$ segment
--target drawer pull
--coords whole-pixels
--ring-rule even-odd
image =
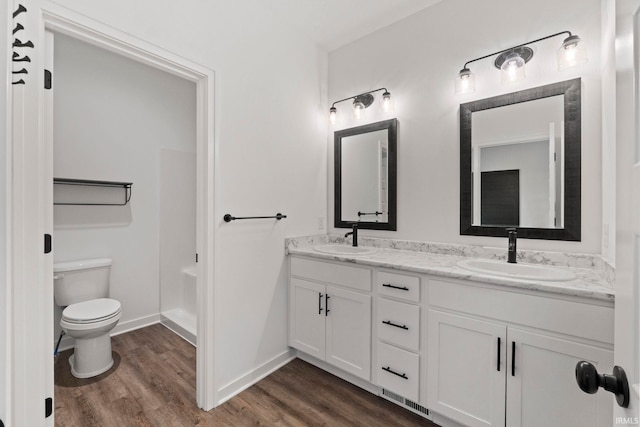
[[[329,311],[329,306],[328,301],[330,297],[327,292],[325,295],[325,316],[328,316]]]
[[[387,325],[392,326],[406,330],[410,330],[409,329],[406,325],[402,325],[396,324],[390,321],[382,321],[382,323]]]
[[[408,380],[408,378],[406,374],[404,373],[401,374],[394,371],[389,367],[382,367],[382,370],[386,371],[397,376],[402,378],[406,380]]]
[[[394,289],[406,291],[409,291],[409,288],[405,286],[397,286],[390,284],[385,284],[387,283],[381,285],[384,287],[392,288]]]

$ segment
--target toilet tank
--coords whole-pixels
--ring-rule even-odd
[[[109,276],[112,260],[108,258],[100,258],[98,259],[88,259],[58,263],[54,263],[54,298],[57,305],[61,307],[76,303],[98,298],[104,298],[108,297],[109,289]]]

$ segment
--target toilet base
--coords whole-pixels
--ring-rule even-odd
[[[111,338],[108,332],[103,333],[99,336],[85,339],[81,338],[76,338],[74,353],[69,359],[72,375],[77,378],[90,378],[101,374],[109,370],[114,364],[111,347]]]
[[[68,360],[71,368],[71,372],[74,377],[81,379],[91,378],[92,377],[97,376],[109,370],[114,364],[113,358],[108,365],[93,372],[85,373],[80,373],[75,370],[74,365],[74,355],[71,355]]]

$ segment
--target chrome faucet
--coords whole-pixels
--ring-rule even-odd
[[[508,258],[507,263],[517,263],[516,258],[516,249],[517,233],[515,228],[507,228],[506,230],[508,233]]]
[[[352,226],[352,231],[345,234],[345,238],[346,238],[350,235],[351,235],[353,236],[352,243],[353,241],[352,246],[357,247],[358,245],[357,236],[358,238],[358,225],[357,223],[353,223]]]

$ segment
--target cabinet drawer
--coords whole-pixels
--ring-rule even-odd
[[[407,348],[414,351],[419,351],[419,333],[420,307],[406,303],[394,301],[383,298],[378,298],[377,311],[377,335],[378,339]]]
[[[398,348],[378,341],[377,346],[377,373],[378,385],[411,400],[418,401],[419,397],[419,355]]]
[[[385,272],[378,272],[377,277],[377,284],[379,294],[414,302],[420,302],[420,281],[417,277]]]
[[[291,257],[290,263],[291,275],[299,277],[346,287],[364,291],[371,291],[371,272],[369,269],[305,259],[303,258]]]

